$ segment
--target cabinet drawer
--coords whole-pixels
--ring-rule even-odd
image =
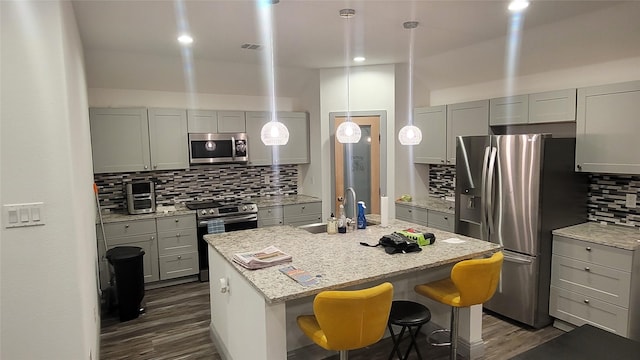
[[[316,215],[320,215],[322,212],[322,207],[320,202],[316,202],[312,203],[308,203],[289,205],[284,205],[284,217],[286,218],[298,216]]]
[[[616,269],[628,272],[631,272],[632,266],[632,258],[633,252],[626,250],[617,248],[559,236],[554,236],[553,249],[553,253],[559,255]]]
[[[281,225],[283,217],[283,206],[274,206],[272,207],[266,207],[258,209],[258,217],[259,221],[278,220]]]
[[[427,210],[425,209],[408,206],[402,205],[396,205],[396,218],[406,221],[421,225],[428,226],[428,219]]]
[[[259,229],[261,227],[274,226],[283,225],[283,220],[282,218],[278,218],[276,219],[258,219],[258,225]]]
[[[290,225],[296,227],[298,226],[322,222],[321,215],[309,215],[305,216],[300,216],[288,218],[285,219],[285,225]]]
[[[160,232],[169,231],[179,229],[196,229],[196,222],[195,215],[188,215],[176,216],[157,218],[157,231]]]
[[[163,232],[158,234],[158,251],[160,256],[178,254],[193,252],[197,252],[197,231],[194,227],[193,229],[184,229],[175,231]]]
[[[552,271],[551,284],[562,289],[568,290],[617,305],[625,308],[629,308],[630,286],[630,273],[557,255],[553,255],[552,260]]]
[[[197,252],[183,254],[177,255],[161,256],[159,261],[160,275],[160,279],[164,280],[197,274],[199,270],[198,256]]]
[[[628,335],[628,310],[605,302],[576,293],[555,287],[551,285],[550,292],[550,297],[549,314],[554,317],[570,323],[576,326],[580,326],[586,323],[593,325],[625,337]]]
[[[428,210],[428,226],[431,227],[442,230],[452,232],[454,231],[454,215],[435,211]]]
[[[144,234],[155,233],[156,231],[156,223],[155,219],[144,219],[146,220],[141,220],[121,222],[111,223],[104,224],[104,229],[107,240],[116,237],[121,237]],[[97,233],[101,235],[101,231],[98,224]]]

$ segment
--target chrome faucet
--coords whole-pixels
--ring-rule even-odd
[[[346,201],[346,193],[350,191],[353,195],[352,208],[353,208],[351,225],[355,228],[355,225],[357,221],[357,206],[356,193],[353,187],[347,187],[345,191],[345,203]]]

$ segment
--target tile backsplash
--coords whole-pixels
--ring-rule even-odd
[[[235,164],[227,165],[204,165],[185,170],[121,173],[94,174],[94,179],[99,190],[100,205],[103,211],[107,209],[117,212],[126,211],[126,202],[123,184],[133,181],[148,180],[154,181],[156,185],[156,199],[157,205],[165,206],[177,204],[195,200],[232,200],[271,195],[297,195],[298,171],[298,165],[292,165],[251,167]]]
[[[620,175],[598,174],[592,174],[589,176],[590,182],[589,188],[588,211],[588,217],[590,221],[601,222],[640,228],[640,203],[636,200],[636,208],[626,208],[626,194],[635,194],[637,198],[640,198],[640,176],[636,175]]]
[[[636,201],[636,208],[626,208],[626,194],[635,194],[640,200],[640,176],[632,175],[589,174],[588,210],[588,220],[592,221],[640,228],[640,202]],[[429,169],[429,195],[434,197],[455,196],[455,166],[445,165],[431,165]]]

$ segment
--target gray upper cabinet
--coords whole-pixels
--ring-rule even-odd
[[[244,111],[218,111],[217,124],[219,134],[220,133],[242,133],[246,132],[245,113]]]
[[[574,122],[576,112],[576,89],[564,89],[566,90],[551,91],[526,95],[513,96],[491,99],[490,106],[489,124],[492,126],[534,124],[552,123],[561,122]]]
[[[524,124],[528,123],[529,103],[528,95],[521,95],[517,96],[513,96],[491,99],[490,102],[489,123],[491,126],[498,125],[505,125]]]
[[[289,135],[289,140],[287,145],[279,146],[265,146],[261,140],[261,132],[262,128],[271,118],[271,112],[246,112],[246,130],[248,139],[249,159],[249,165],[265,165],[303,164],[309,162],[309,124],[306,112],[277,112],[278,120],[288,127]]]
[[[148,109],[149,123],[149,139],[151,154],[151,170],[187,169],[189,165],[187,135],[187,122],[186,111],[181,109]]]
[[[529,115],[528,122],[532,124],[560,122],[575,122],[576,118],[576,88],[570,89],[544,92],[529,95]]]
[[[149,133],[147,114],[147,108],[90,108],[90,128],[94,173],[129,172],[150,170],[150,156]]]
[[[447,129],[446,133],[447,151],[447,158],[446,163],[451,165],[455,164],[456,148],[456,136],[473,136],[488,135],[489,131],[489,100],[481,100],[469,102],[453,104],[447,106]]]
[[[420,144],[414,146],[414,163],[435,164],[444,164],[446,160],[446,138],[447,116],[446,104],[440,106],[426,107],[414,109],[413,124],[421,130],[423,138]]]
[[[640,81],[590,87],[578,89],[577,96],[576,137],[576,169],[580,171],[609,173],[640,174],[640,153],[637,149],[640,136]]]
[[[286,145],[274,147],[273,165],[298,164],[302,164],[309,163],[309,122],[306,112],[278,112],[278,120],[284,124],[288,128],[289,134],[289,139]]]
[[[246,112],[246,128],[248,148],[248,153],[249,159],[248,164],[257,166],[270,165],[272,164],[272,150],[270,146],[266,146],[261,140],[261,129],[270,119],[270,113],[266,112]]]
[[[188,133],[218,133],[218,112],[211,110],[187,110]]]

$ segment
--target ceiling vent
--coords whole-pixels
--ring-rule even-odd
[[[261,45],[257,44],[254,44],[246,43],[242,45],[241,44],[241,48],[251,50],[259,50],[261,49]]]

